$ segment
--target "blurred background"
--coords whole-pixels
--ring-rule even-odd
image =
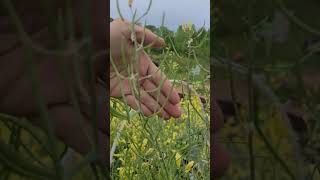
[[[211,32],[212,36],[211,51],[213,55],[211,63],[214,75],[215,87],[214,91],[225,114],[225,126],[220,141],[228,147],[232,159],[232,163],[224,179],[320,179],[319,168],[320,146],[319,142],[320,104],[320,63],[319,50],[320,21],[316,20],[319,15],[320,2],[313,0],[300,1],[294,0],[263,0],[259,1],[249,0],[240,1],[226,0],[218,0],[211,4]]]

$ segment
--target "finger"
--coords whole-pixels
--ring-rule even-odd
[[[110,96],[112,97],[121,98],[124,96],[122,95],[132,94],[132,91],[130,81],[127,79],[118,79],[118,77],[113,77],[115,78],[110,78],[110,87],[113,87],[110,90]]]
[[[109,110],[108,91],[107,93],[108,86],[107,88],[107,83],[103,83],[102,81],[98,81],[96,85],[96,92],[97,112],[98,128],[104,133],[109,135],[109,114],[107,111],[108,108]],[[81,111],[87,119],[91,119],[92,115],[91,108],[90,100],[86,99],[80,99],[80,107]]]
[[[171,117],[162,109],[160,112],[160,104],[148,93],[147,93],[142,87],[140,93],[140,97],[139,99],[142,104],[153,114],[157,113],[159,115],[165,119],[169,119]]]
[[[212,126],[213,124],[212,130],[213,128],[213,133],[217,132],[218,130],[222,128],[223,124],[223,114],[216,100],[213,100],[213,105],[211,106],[211,110],[213,113],[213,121]]]
[[[164,109],[167,113],[167,114],[176,118],[180,117],[181,115],[181,110],[177,104],[175,105],[171,104],[164,95],[161,91],[156,91],[157,88],[155,84],[151,81],[147,79],[147,80],[144,81],[143,84],[142,84],[146,92],[150,94],[155,100],[156,101],[158,101],[159,105],[164,108]]]
[[[100,52],[94,55],[93,59],[93,63],[94,71],[95,76],[107,76],[108,73],[109,75],[110,68],[109,63],[107,59],[108,59],[108,52],[106,51]]]
[[[135,28],[137,41],[140,43],[143,43],[145,45],[151,45],[151,47],[158,48],[164,47],[165,43],[164,39],[158,36],[148,29],[144,28],[140,26],[136,25]],[[142,42],[143,41],[145,42]]]
[[[213,148],[211,152],[212,166],[211,166],[213,169],[213,176],[216,177],[220,177],[224,174],[228,167],[230,163],[230,160],[228,154],[227,154],[225,149],[223,148],[221,144],[217,143],[215,143],[216,141],[213,144]]]
[[[134,29],[137,41],[141,44],[143,40],[144,41],[143,44],[146,45],[151,45],[151,47],[158,48],[159,48],[165,45],[165,41],[160,37],[158,36],[148,29],[145,28],[135,24]],[[124,21],[120,19],[116,19],[111,23],[115,23],[122,27],[121,30],[123,34],[127,40],[132,40],[132,36],[131,38],[132,32],[131,27],[131,23],[125,20]]]
[[[165,119],[166,120],[170,119],[170,116],[167,112],[163,110],[161,113],[161,117]]]
[[[109,134],[109,114],[107,111],[108,108],[109,110],[109,100],[108,96],[107,87],[103,86],[102,84],[98,83],[96,86],[97,102],[97,106],[98,110],[97,114],[98,122],[98,127],[103,133],[108,134]]]
[[[144,115],[148,117],[152,115],[156,113],[161,117],[165,119],[170,119],[170,115],[163,110],[160,111],[160,105],[154,100],[152,96],[151,96],[143,90],[141,90],[140,95],[141,95],[140,100],[141,104],[151,112],[151,115],[149,113],[145,113],[145,111],[143,111]]]
[[[148,65],[146,69],[141,68],[141,72],[143,76],[151,75],[151,79],[154,84],[161,87],[161,92],[166,96],[164,97],[169,97],[169,101],[173,104],[176,104],[180,102],[180,98],[177,91],[174,89],[172,84],[160,70],[152,62],[149,56],[144,52],[142,52],[141,55],[141,62]]]
[[[140,92],[140,99],[139,97],[140,102],[144,104],[152,113],[154,113],[160,110],[160,106],[158,102],[149,94],[141,87]]]
[[[126,101],[130,107],[137,111],[140,110],[140,104],[141,104],[141,111],[145,116],[149,117],[153,114],[152,111],[148,110],[150,109],[146,107],[147,106],[142,103],[140,103],[139,102],[133,95],[128,95],[125,97]]]

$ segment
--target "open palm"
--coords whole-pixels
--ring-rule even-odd
[[[149,30],[136,25],[134,26],[135,36],[132,36],[131,23],[118,19],[110,23],[110,46],[111,50],[110,77],[110,97],[120,98],[127,102],[127,104],[136,110],[140,110],[145,116],[150,116],[156,113],[165,119],[169,119],[171,117],[178,117],[182,114],[179,105],[180,99],[178,93],[173,87],[171,83],[152,61],[146,52],[141,48],[135,51],[138,48],[134,48],[133,39],[134,37],[140,45],[141,41],[145,45],[149,45],[155,48],[163,47],[164,43],[164,39],[158,37]]]

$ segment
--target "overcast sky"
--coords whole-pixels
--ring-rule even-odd
[[[161,25],[162,16],[165,11],[165,26],[172,30],[176,30],[179,25],[191,22],[195,24],[196,28],[202,27],[204,23],[207,29],[210,25],[210,0],[153,0],[152,6],[150,11],[146,18],[142,22],[147,20],[147,24],[152,24],[157,26]],[[149,4],[149,0],[133,0],[133,9],[137,9],[138,14],[141,15],[145,12]],[[131,12],[128,6],[128,0],[119,0],[121,12],[123,16],[127,19],[131,19]],[[119,17],[116,6],[116,0],[111,0],[110,2],[111,8],[110,15],[113,19]]]

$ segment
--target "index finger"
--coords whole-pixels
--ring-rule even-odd
[[[135,33],[136,39],[139,42],[137,43],[141,43],[145,45],[149,45],[154,48],[160,48],[164,46],[165,44],[165,43],[164,39],[155,34],[150,30],[139,25],[134,25],[134,29],[132,30],[131,24],[131,22],[124,20],[120,19],[116,19],[112,22],[115,23],[120,23],[118,24],[122,25],[122,33],[124,34],[125,38],[129,40],[133,40],[132,37],[132,31]]]
[[[136,25],[135,28],[137,41],[140,43],[143,43],[145,45],[149,45],[154,48],[160,48],[164,46],[165,44],[165,43],[164,39],[155,34],[150,30],[146,28]]]
[[[211,108],[211,109],[213,113],[213,121],[212,126],[213,126],[212,130],[213,128],[213,133],[217,132],[218,130],[222,128],[223,124],[223,114],[216,100],[217,99],[213,99],[213,104]]]
[[[158,67],[153,63],[148,55],[144,52],[142,52],[141,57],[142,62],[150,64],[148,66],[148,67],[147,71],[145,75],[151,75],[151,79],[150,79],[157,87],[160,86],[161,86],[161,91],[165,96],[170,98],[168,100],[173,104],[178,104],[180,101],[180,97],[178,94],[178,93],[173,86],[173,85],[167,78],[164,73],[160,71]]]

